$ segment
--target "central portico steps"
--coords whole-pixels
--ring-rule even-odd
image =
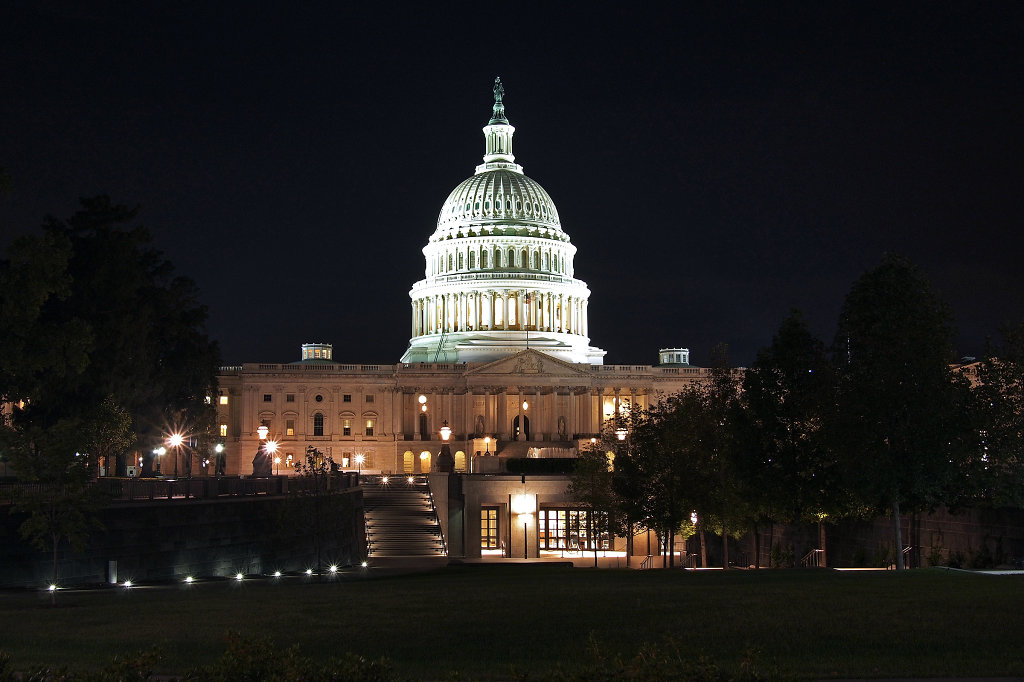
[[[440,525],[432,501],[425,476],[394,475],[386,477],[378,475],[365,475],[360,477],[360,484],[362,488],[368,550],[368,557],[407,557],[446,556]]]

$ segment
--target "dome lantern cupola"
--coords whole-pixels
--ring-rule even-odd
[[[512,152],[512,139],[515,129],[505,117],[503,101],[504,89],[499,76],[493,86],[494,100],[491,119],[483,129],[486,142],[486,151],[483,159],[485,163],[477,167],[476,174],[500,168],[509,169],[522,174],[522,167],[514,163],[515,158]]]

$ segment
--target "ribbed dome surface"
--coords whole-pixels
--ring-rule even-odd
[[[442,207],[437,224],[437,230],[430,241],[467,235],[468,230],[485,234],[490,233],[490,227],[516,227],[563,240],[567,238],[561,232],[557,211],[548,193],[537,183],[521,173],[504,169],[496,169],[478,173],[462,182],[452,191]]]

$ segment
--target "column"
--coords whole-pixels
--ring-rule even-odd
[[[502,327],[504,330],[508,330],[508,302],[509,292],[506,290],[502,292],[502,304],[501,302],[503,312],[502,317]]]

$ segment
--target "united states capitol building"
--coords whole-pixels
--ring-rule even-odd
[[[338,358],[331,343],[305,343],[295,363],[253,363],[223,368],[219,378],[218,427],[225,446],[224,471],[229,474],[250,474],[260,445],[259,426],[278,443],[276,473],[287,474],[312,445],[343,469],[385,474],[427,474],[437,471],[443,425],[449,427],[454,473],[500,478],[509,459],[571,457],[597,437],[608,419],[633,405],[641,408],[704,377],[704,370],[690,365],[688,348],[638,349],[638,354],[659,364],[604,365],[605,351],[592,344],[588,315],[591,291],[574,273],[576,250],[562,224],[554,201],[539,183],[525,175],[513,152],[514,127],[505,116],[501,79],[495,81],[493,112],[483,130],[486,153],[472,175],[455,186],[441,207],[435,228],[424,247],[425,273],[409,290],[411,334],[408,349],[396,364],[349,364]]]

